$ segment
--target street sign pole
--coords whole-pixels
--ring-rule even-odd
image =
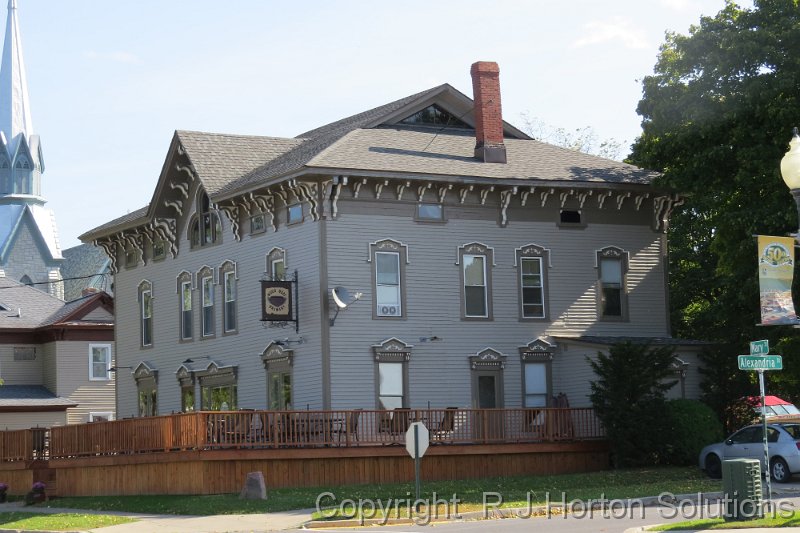
[[[416,497],[416,501],[419,502],[421,493],[420,470],[421,457],[419,451],[419,425],[414,424],[414,435],[415,477]]]
[[[764,374],[764,370],[758,370],[760,392],[761,396],[763,435],[763,439],[764,459],[766,467],[765,475],[766,489],[766,500],[769,504],[771,496],[771,471],[769,458],[768,445],[767,422],[766,412],[765,393]]]
[[[429,432],[426,426],[421,422],[413,422],[406,432],[405,438],[406,444],[406,449],[409,454],[415,461],[415,477],[416,499],[417,504],[413,505],[416,512],[418,510],[421,494],[421,477],[420,473],[421,467],[421,459],[427,450],[430,442]]]

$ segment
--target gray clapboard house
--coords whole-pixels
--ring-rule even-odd
[[[591,370],[585,359],[623,339],[674,345],[677,354],[675,395],[698,396],[697,345],[670,337],[667,308],[666,223],[677,198],[652,187],[654,172],[539,142],[502,120],[498,65],[481,61],[472,66],[474,100],[446,84],[352,116],[289,139],[176,131],[149,206],[87,232],[80,239],[101,246],[111,258],[115,278],[118,415],[122,417],[195,409],[276,408],[510,407],[551,405],[555,397],[574,406],[587,406]],[[263,322],[264,313],[290,320]],[[280,279],[296,280],[287,285],[261,283]]]

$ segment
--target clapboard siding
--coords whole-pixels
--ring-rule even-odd
[[[0,375],[6,385],[43,385],[43,358],[42,349],[40,345],[17,344],[16,345],[4,344],[0,346]],[[14,360],[14,351],[15,347],[24,348],[29,348],[35,350],[35,358],[31,360]]]
[[[4,413],[0,414],[0,429],[9,430],[26,429],[36,427],[49,428],[49,427],[66,425],[66,413],[62,410],[57,411]]]
[[[50,391],[54,393],[57,389],[57,359],[56,355],[57,351],[56,346],[56,342],[49,342],[41,346],[42,354],[43,376],[43,385]]]
[[[375,405],[375,369],[370,346],[392,336],[414,345],[409,366],[411,407],[471,405],[471,371],[467,359],[488,345],[508,356],[504,372],[506,408],[521,405],[522,376],[518,348],[543,335],[594,335],[667,336],[661,235],[652,231],[647,224],[609,224],[607,214],[603,212],[603,223],[589,224],[584,228],[560,228],[555,222],[511,220],[505,229],[490,220],[497,215],[497,207],[449,207],[446,224],[415,223],[409,210],[387,209],[384,215],[358,213],[353,201],[344,201],[340,217],[328,225],[328,261],[330,286],[341,285],[364,293],[363,300],[342,313],[331,331],[332,401],[333,408],[371,407]],[[367,260],[369,243],[388,238],[407,244],[407,249],[405,319],[373,319],[372,266]],[[477,241],[493,248],[492,287],[493,321],[461,321],[460,266],[456,265],[458,246]],[[552,265],[548,272],[550,321],[519,322],[519,300],[515,249],[532,242],[549,249]],[[630,321],[608,322],[597,320],[596,283],[596,251],[606,246],[618,246],[630,253],[630,269],[628,275]],[[554,367],[571,375],[563,386],[554,383],[553,392],[570,391],[581,400],[572,405],[588,405],[585,396],[591,371],[583,359],[573,361],[569,368]],[[419,343],[420,337],[438,336],[442,341]]]
[[[113,379],[105,380],[90,380],[88,367],[89,357],[89,348],[91,344],[110,344],[112,348],[112,365],[114,365],[114,350],[113,343],[105,342],[56,341],[57,375],[57,395],[77,403],[77,407],[67,409],[67,423],[72,424],[84,423],[89,421],[89,412],[115,412],[115,396]]]
[[[306,343],[291,346],[295,354],[293,370],[295,405],[321,408],[319,273],[319,225],[309,221],[256,235],[243,234],[239,243],[234,238],[228,220],[222,215],[222,244],[190,250],[185,229],[181,230],[178,256],[130,269],[123,268],[116,276],[115,291],[118,365],[135,367],[142,361],[148,361],[158,369],[158,409],[161,414],[180,410],[180,388],[174,374],[185,359],[193,358],[195,370],[208,364],[207,356],[223,365],[237,365],[239,408],[265,408],[267,400],[266,374],[260,355],[271,340],[302,335]],[[224,296],[221,283],[215,287],[215,307],[216,337],[201,339],[201,309],[199,288],[195,287],[193,299],[194,341],[179,342],[179,296],[177,290],[177,276],[185,270],[195,274],[205,264],[216,269],[227,260],[235,261],[237,267],[238,283],[237,315],[238,333],[222,334]],[[265,257],[274,246],[286,249],[288,272],[299,271],[300,332],[296,335],[293,324],[287,328],[266,327],[260,322],[261,294],[259,282],[265,273]],[[153,284],[153,346],[141,349],[137,286],[145,278]],[[135,416],[138,409],[135,383],[129,370],[121,370],[118,377],[120,417]]]
[[[330,380],[330,408],[377,408],[375,366],[372,346],[392,336],[413,345],[409,367],[409,402],[412,407],[473,406],[469,357],[489,346],[508,357],[503,371],[505,407],[516,407],[522,404],[522,368],[518,349],[540,337],[616,336],[665,337],[669,334],[666,301],[664,234],[652,230],[654,202],[610,199],[600,209],[597,197],[589,195],[583,205],[572,196],[532,194],[524,208],[518,195],[510,201],[507,227],[500,227],[499,192],[488,193],[484,206],[477,192],[466,194],[464,204],[454,192],[445,200],[445,223],[426,223],[414,221],[416,205],[410,194],[399,202],[393,189],[378,200],[375,186],[365,185],[357,199],[352,186],[343,189],[337,203],[338,217],[332,217],[332,203],[320,207],[325,222],[311,221],[307,208],[305,222],[287,227],[284,221],[285,209],[278,207],[279,230],[249,236],[247,216],[242,213],[242,240],[236,242],[227,219],[222,217],[222,244],[190,250],[185,223],[193,214],[188,208],[179,224],[179,257],[123,269],[116,275],[117,365],[135,367],[144,360],[158,370],[158,412],[163,413],[180,410],[180,390],[174,373],[185,359],[193,358],[195,370],[206,366],[208,357],[224,365],[237,365],[239,408],[264,408],[267,404],[266,373],[259,355],[272,340],[297,337],[293,328],[265,327],[259,322],[261,299],[258,281],[265,271],[265,257],[274,246],[286,249],[288,272],[299,271],[300,336],[307,342],[288,346],[293,352],[293,407],[319,409],[326,405],[326,380]],[[179,298],[175,279],[184,269],[194,274],[205,265],[216,269],[228,259],[238,264],[238,334],[221,334],[223,297],[221,284],[215,291],[217,336],[200,340],[200,290],[194,292],[194,341],[179,342]],[[369,243],[389,238],[408,246],[408,263],[405,267],[405,319],[373,319],[372,265],[369,261]],[[492,320],[462,321],[458,247],[474,242],[492,247],[495,262],[491,267]],[[609,245],[626,250],[630,262],[627,277],[629,321],[598,320],[596,252]],[[515,250],[532,242],[549,250],[547,319],[538,321],[521,321]],[[596,348],[571,351],[557,347],[553,367],[553,394],[566,393],[572,406],[586,406],[591,370],[585,359]],[[152,348],[140,348],[138,285],[145,278],[153,284],[154,331]],[[334,311],[325,293],[339,285],[363,294],[363,299],[342,312],[329,332],[329,344],[322,345],[328,318]],[[119,417],[137,414],[136,386],[129,369],[118,374]],[[560,225],[560,209],[580,210],[584,225]],[[330,375],[325,375],[325,351],[330,350]],[[420,339],[434,336],[441,340],[421,343]]]

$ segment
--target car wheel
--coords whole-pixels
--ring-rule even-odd
[[[786,483],[790,480],[792,475],[786,462],[786,461],[779,457],[772,460],[771,467],[770,471],[772,479],[779,483]]]
[[[721,460],[717,455],[712,453],[707,456],[705,460],[705,470],[708,476],[713,479],[717,479],[721,478],[722,474],[721,469]]]

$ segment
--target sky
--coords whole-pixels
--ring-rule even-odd
[[[41,136],[45,165],[43,195],[56,216],[62,249],[79,244],[78,235],[149,203],[175,129],[286,137],[447,82],[471,97],[470,64],[481,59],[499,63],[504,119],[520,127],[525,113],[551,126],[573,130],[590,126],[599,138],[625,141],[624,154],[641,129],[636,107],[641,95],[641,78],[651,73],[666,31],[684,33],[704,15],[713,15],[724,7],[724,0],[620,0],[600,1],[501,0],[379,1],[165,0],[17,0],[34,131]]]

